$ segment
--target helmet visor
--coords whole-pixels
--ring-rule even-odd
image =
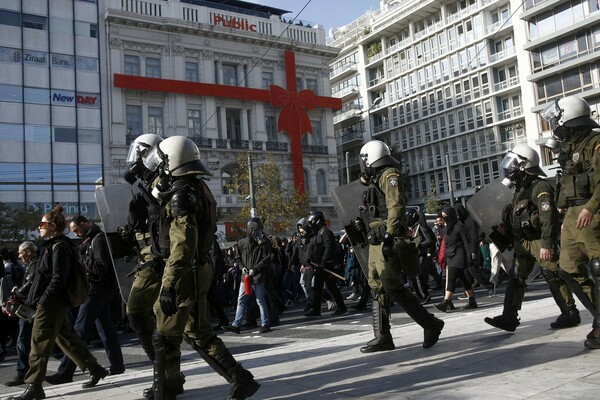
[[[543,110],[540,112],[540,116],[545,120],[549,122],[550,126],[553,131],[559,126],[559,122],[562,116],[563,111],[558,104],[558,99],[550,104]]]
[[[152,171],[156,171],[163,162],[162,152],[160,150],[158,145],[153,148],[143,160],[144,165],[148,170]]]
[[[519,170],[520,166],[520,161],[518,155],[509,151],[505,156],[501,162],[500,167],[504,173],[506,178],[514,172]]]
[[[127,156],[125,161],[128,163],[133,163],[139,159],[144,157],[144,155],[148,152],[149,146],[144,143],[134,142],[130,145]]]

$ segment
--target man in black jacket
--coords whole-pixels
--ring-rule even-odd
[[[125,370],[121,348],[111,313],[111,306],[115,297],[119,295],[115,272],[104,232],[95,224],[84,216],[78,215],[71,220],[70,225],[71,230],[79,237],[83,239],[78,248],[81,262],[86,268],[90,285],[89,295],[85,303],[80,306],[74,325],[75,332],[86,341],[90,341],[93,330],[97,329],[107,354],[110,364],[110,375],[122,374]],[[76,367],[75,363],[64,355],[56,374],[46,377],[47,382],[53,384],[72,382]]]
[[[485,239],[485,235],[482,231],[477,223],[462,204],[458,203],[454,205],[454,207],[457,213],[459,220],[465,227],[469,240],[470,258],[468,268],[468,272],[474,280],[482,287],[486,288],[490,297],[494,292],[495,288],[483,274],[480,268],[479,261],[479,249],[481,242]]]

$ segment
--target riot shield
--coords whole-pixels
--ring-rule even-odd
[[[359,207],[362,206],[363,194],[367,188],[357,180],[348,184],[334,188],[331,192],[331,198],[340,220],[347,234],[358,261],[364,274],[368,277],[368,244],[365,234],[357,231],[352,222],[359,216]]]
[[[97,188],[95,192],[98,213],[103,225],[103,228],[106,234],[108,245],[120,290],[123,301],[127,302],[134,278],[131,273],[134,271],[137,265],[137,258],[131,245],[125,241],[119,232],[118,228],[127,224],[128,220],[128,215],[129,203],[134,194],[138,192],[138,189],[129,185],[122,184],[120,185],[113,185]]]
[[[498,228],[502,223],[502,213],[505,206],[512,203],[513,191],[501,183],[502,179],[498,178],[485,186],[471,197],[466,203],[467,209],[472,216],[486,235],[496,246],[502,253],[506,267],[512,266],[513,254],[512,248],[513,244],[512,235],[507,235],[503,230]]]

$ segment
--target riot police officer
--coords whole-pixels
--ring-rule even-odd
[[[511,188],[516,187],[511,206],[510,220],[505,223],[514,237],[515,263],[510,271],[510,276],[505,295],[503,314],[492,318],[485,318],[485,322],[495,327],[512,332],[520,325],[518,314],[523,302],[527,278],[531,273],[536,262],[540,264],[541,272],[561,313],[555,322],[551,322],[551,327],[555,329],[577,326],[581,321],[570,289],[557,273],[558,261],[559,215],[554,203],[554,190],[551,184],[540,177],[546,175],[539,166],[539,157],[537,151],[526,145],[518,145],[507,153],[500,166],[505,176],[502,183]]]
[[[165,262],[159,298],[154,307],[157,324],[153,339],[155,350],[154,375],[154,399],[172,399],[179,393],[181,352],[180,347],[183,337],[213,369],[227,379],[231,386],[229,395],[231,399],[244,399],[254,394],[261,385],[253,379],[253,375],[238,363],[221,340],[213,332],[210,325],[209,305],[206,298],[212,278],[209,253],[216,228],[216,201],[202,178],[210,174],[200,159],[198,148],[189,138],[174,135],[157,144],[144,160],[144,165],[151,171],[159,171],[159,181],[155,194],[161,201],[159,238],[158,243]]]
[[[153,244],[157,240],[160,208],[156,199],[137,193],[130,202],[129,207],[128,225],[122,233],[129,239],[133,239],[132,246],[139,252],[138,263],[135,276],[127,302],[126,312],[130,326],[137,334],[141,344],[149,359],[154,362],[154,349],[152,338],[156,323],[153,311],[153,306],[159,294],[160,284],[164,262],[155,244],[153,252]],[[131,144],[126,160],[130,164],[123,177],[128,183],[133,184],[137,181],[141,181],[142,187],[147,193],[152,191],[156,183],[157,171],[150,171],[144,166],[143,161],[153,147],[163,140],[160,136],[153,134],[144,134],[137,137]]]
[[[339,289],[332,275],[324,270],[333,268],[337,249],[337,242],[333,233],[325,224],[325,216],[322,211],[318,210],[310,213],[306,220],[312,232],[314,233],[311,239],[312,243],[311,252],[308,256],[309,263],[313,269],[314,287],[314,295],[310,309],[303,314],[306,316],[321,316],[321,306],[324,284],[335,300],[337,308],[332,315],[337,316],[347,314],[347,309],[345,305]]]
[[[589,104],[583,99],[577,96],[570,96],[552,102],[541,112],[541,116],[548,121],[553,132],[552,144],[559,144],[559,162],[563,171],[558,181],[556,206],[565,213],[561,231],[560,273],[571,287],[573,291],[594,317],[592,330],[587,336],[585,346],[591,349],[600,349],[600,317],[599,313],[600,283],[600,136],[598,123],[590,118],[591,112]],[[589,264],[593,279],[589,279],[585,265]]]
[[[402,268],[412,271],[419,270],[418,252],[415,245],[409,241],[408,228],[405,221],[406,195],[405,190],[405,179],[400,169],[400,163],[392,157],[388,146],[381,141],[373,140],[364,145],[360,151],[361,173],[361,182],[369,187],[364,194],[364,206],[356,223],[356,229],[366,231],[370,246],[369,250],[368,281],[375,294],[373,305],[373,325],[375,338],[360,349],[363,353],[391,350],[395,348],[390,332],[389,318],[392,301],[398,303],[412,319],[425,329],[423,347],[428,348],[436,344],[445,323],[428,312],[413,293],[404,287],[401,277]],[[403,256],[397,246],[398,243],[408,243],[416,255],[409,262],[417,265],[401,265],[399,259]],[[408,255],[410,247],[404,247],[403,251]]]

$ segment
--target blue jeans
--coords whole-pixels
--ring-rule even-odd
[[[28,361],[31,345],[31,340],[32,324],[21,319],[19,321],[19,331],[16,346],[17,355],[17,359],[16,374],[19,376],[24,377],[27,372],[29,368],[29,359]]]
[[[110,365],[110,371],[114,373],[124,371],[124,362],[119,340],[114,322],[113,322],[110,309],[112,300],[119,293],[115,290],[108,293],[96,293],[89,296],[84,304],[80,306],[74,326],[75,333],[87,342],[91,339],[91,335],[95,326],[105,349]],[[65,355],[62,359],[57,373],[72,377],[77,367],[75,363]]]
[[[259,308],[261,321],[261,326],[269,326],[270,322],[266,296],[265,284],[263,281],[259,283],[252,283],[252,289],[255,294],[257,304]],[[241,326],[241,319],[242,319],[247,307],[247,301],[248,297],[245,293],[245,286],[241,282],[239,290],[238,300],[235,318],[231,325],[238,327]]]

